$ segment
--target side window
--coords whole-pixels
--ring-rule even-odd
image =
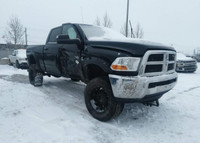
[[[56,42],[57,40],[56,41],[57,36],[61,34],[61,27],[59,27],[54,29],[51,31],[48,41],[49,42]]]
[[[62,34],[68,35],[69,37],[69,39],[74,39],[79,38],[77,33],[73,27],[72,25],[63,25],[63,29]]]

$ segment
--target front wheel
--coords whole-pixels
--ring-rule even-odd
[[[123,104],[119,103],[117,103],[114,99],[110,84],[108,80],[105,79],[107,78],[102,78],[98,77],[90,81],[87,86],[85,90],[85,103],[88,110],[91,115],[96,119],[102,121],[107,121],[119,115],[123,109]]]
[[[37,86],[42,86],[43,82],[43,77],[42,73],[38,72],[35,67],[37,65],[30,65],[29,68],[28,72],[29,74],[29,80],[32,85]]]

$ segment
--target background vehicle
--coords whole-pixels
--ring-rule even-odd
[[[185,55],[181,53],[177,53],[176,69],[177,72],[195,72],[197,68],[197,64],[196,60],[190,57],[186,57]]]
[[[19,50],[14,50],[11,56],[10,54],[9,57],[10,64],[16,64],[14,65],[18,68],[27,68],[28,67],[26,55],[26,50],[24,49],[17,49]]]
[[[27,55],[29,67],[29,82],[35,86],[41,86],[43,81],[43,75],[60,77],[61,76],[70,78],[75,81],[81,81],[87,84],[85,91],[85,103],[88,110],[93,117],[101,121],[106,121],[116,117],[123,111],[124,103],[131,102],[138,102],[147,105],[154,105],[158,106],[158,100],[162,95],[170,90],[175,86],[177,78],[177,74],[175,71],[175,62],[176,52],[173,48],[150,42],[130,39],[128,39],[122,35],[107,28],[81,24],[72,24],[68,23],[52,29],[50,32],[45,45],[29,46],[27,50]]]

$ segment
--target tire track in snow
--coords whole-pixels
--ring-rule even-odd
[[[188,89],[178,93],[179,94],[180,94],[192,91],[196,89],[200,88],[200,86],[195,86],[197,87],[192,87]]]

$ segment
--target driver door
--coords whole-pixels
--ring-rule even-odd
[[[62,44],[62,46],[60,50],[62,55],[63,57],[64,55],[64,61],[61,66],[65,68],[63,69],[66,71],[61,71],[67,76],[72,77],[70,78],[75,78],[80,79],[81,75],[81,71],[80,54],[80,50],[77,44]],[[69,37],[69,39],[75,39],[79,38],[80,40],[80,37],[75,27],[71,24],[64,24],[62,30],[62,34],[70,36]]]

